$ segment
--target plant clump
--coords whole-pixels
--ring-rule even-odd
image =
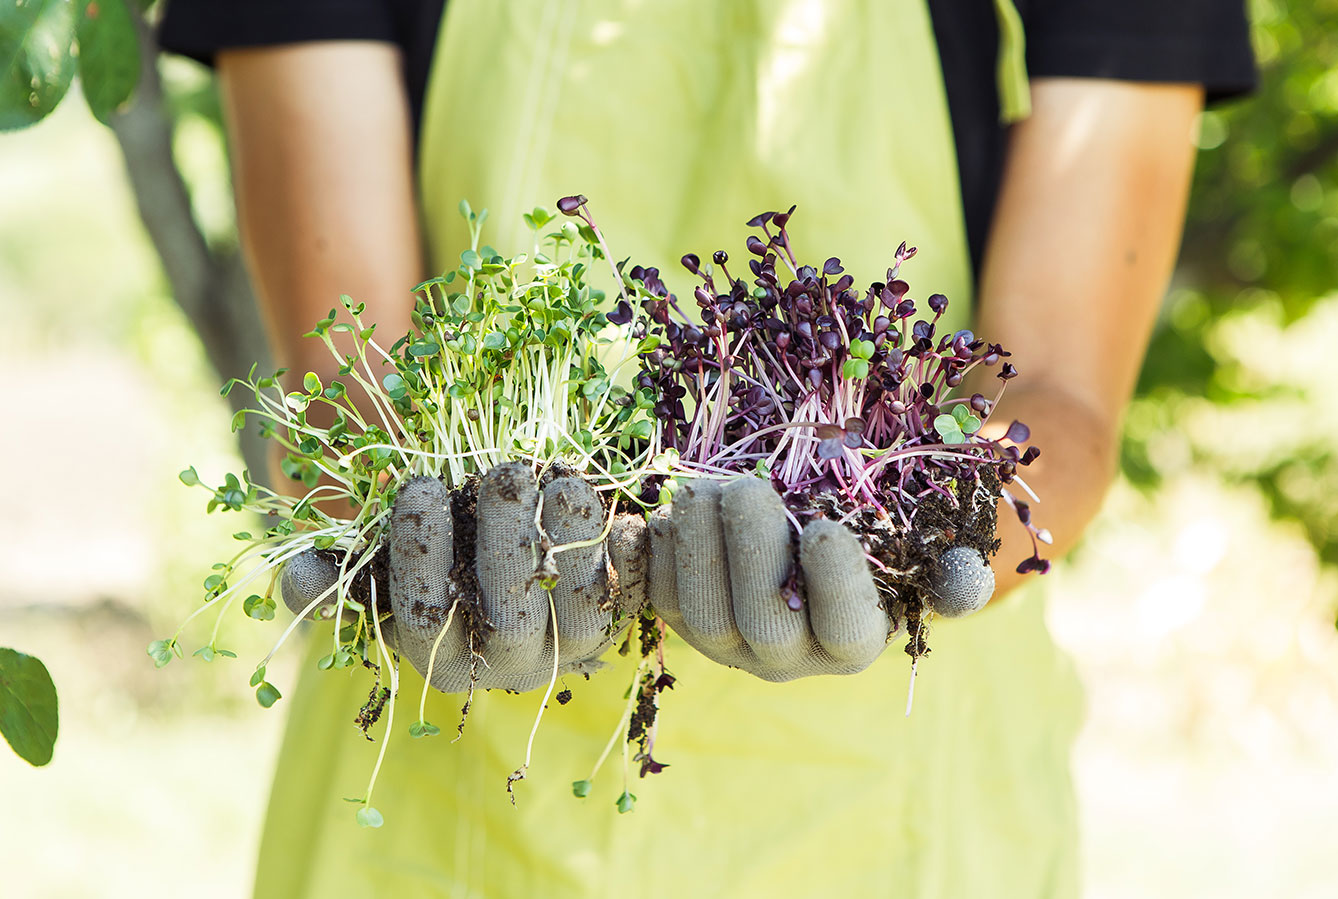
[[[760,214],[747,224],[758,232],[746,238],[748,279],[732,274],[729,253],[717,250],[707,265],[694,253],[682,257],[682,266],[698,280],[689,313],[653,268],[633,268],[628,274],[648,295],[635,307],[624,298],[608,318],[629,325],[643,344],[637,386],[654,394],[653,414],[663,423],[663,449],[673,455],[676,474],[698,477],[760,476],[768,478],[784,499],[796,531],[816,515],[848,524],[862,538],[889,614],[910,627],[912,657],[926,652],[919,626],[929,602],[929,575],[939,555],[951,545],[969,545],[986,557],[996,552],[995,511],[1001,495],[1032,534],[1033,554],[1018,565],[1019,572],[1048,570],[1038,548],[1050,535],[1032,524],[1028,505],[1011,494],[1012,484],[1028,489],[1017,473],[1039,455],[1025,424],[1015,420],[997,440],[981,434],[1016,370],[1006,350],[965,330],[938,332],[949,302],[941,293],[917,303],[900,271],[917,251],[901,243],[884,278],[860,289],[835,256],[816,266],[796,259],[787,228],[795,209]],[[980,367],[997,368],[998,389],[992,395],[951,396],[968,374]],[[672,497],[673,480],[661,486],[662,499]],[[799,608],[797,591],[791,592],[791,607]]]
[[[931,566],[950,545],[993,554],[996,503],[1002,495],[1033,535],[1033,553],[1017,570],[1047,570],[1036,543],[1049,540],[1010,489],[1038,454],[1023,423],[1013,422],[998,440],[981,435],[1015,370],[1005,350],[964,330],[936,333],[949,301],[939,293],[918,304],[899,272],[916,250],[899,246],[884,279],[860,290],[835,257],[818,267],[797,262],[786,227],[794,211],[756,216],[747,243],[750,281],[731,274],[728,254],[683,257],[682,264],[698,281],[690,316],[654,269],[615,263],[582,195],[557,203],[566,221],[539,207],[524,216],[534,235],[531,251],[507,257],[479,241],[485,215],[460,204],[472,237],[456,268],[417,286],[412,331],[383,348],[362,305],[347,297],[306,336],[324,343],[338,373],[328,382],[306,371],[298,389],[284,390],[283,372],[232,380],[223,388],[249,390],[256,404],[234,416],[233,430],[252,425],[283,449],[282,472],[301,489],[291,496],[260,484],[244,471],[210,487],[192,467],[180,479],[207,492],[207,511],[251,513],[268,526],[234,534],[241,548],[203,580],[204,600],[171,637],[151,643],[147,652],[159,668],[184,655],[180,641],[187,624],[204,613],[216,614],[210,639],[193,654],[205,661],[236,656],[217,644],[222,619],[237,603],[249,619],[274,620],[280,574],[291,561],[316,557],[333,572],[333,585],[300,608],[249,679],[261,706],[271,707],[283,696],[266,678],[266,666],[304,617],[335,622],[320,669],[367,668],[374,682],[354,721],[368,739],[384,719],[384,735],[394,727],[400,656],[384,635],[392,633],[387,546],[393,506],[400,489],[417,477],[438,478],[451,492],[456,590],[432,654],[458,614],[475,665],[475,641],[489,626],[476,602],[475,493],[480,476],[501,463],[522,462],[540,478],[580,473],[604,499],[608,533],[618,506],[649,508],[671,500],[681,478],[765,476],[781,495],[796,532],[818,515],[848,524],[861,538],[890,616],[909,630],[911,657],[924,655]],[[629,812],[637,800],[627,787],[634,764],[643,778],[668,766],[653,756],[660,696],[675,683],[664,660],[665,623],[647,609],[629,626],[620,652],[640,654],[619,724],[588,777],[572,785],[582,797],[617,743],[622,742],[623,787],[615,805]],[[998,367],[995,395],[951,396],[970,371]],[[356,815],[360,824],[382,824],[370,796],[387,747],[385,737]],[[533,581],[551,591],[556,571],[545,535]],[[442,729],[424,719],[426,682],[409,735],[435,737]],[[618,295],[612,310],[592,277],[595,267],[611,273]],[[786,592],[792,608],[802,609],[802,573],[796,565]],[[472,668],[456,738],[471,707],[477,670]],[[526,773],[535,736],[532,729],[525,762],[507,781],[508,792]],[[557,681],[557,658],[539,716]]]
[[[375,672],[375,683],[355,722],[367,736],[385,712],[388,731],[398,690],[398,653],[382,638],[393,624],[388,606],[387,543],[392,509],[399,489],[415,477],[436,477],[452,490],[459,564],[451,575],[468,581],[473,574],[473,491],[479,475],[504,462],[523,461],[540,477],[557,472],[581,472],[611,509],[638,501],[644,478],[666,469],[650,394],[618,384],[620,368],[635,369],[637,348],[601,311],[606,294],[593,284],[592,268],[610,266],[602,236],[593,225],[567,221],[540,207],[523,216],[534,235],[531,251],[507,257],[479,241],[487,210],[476,213],[463,201],[459,210],[470,226],[471,244],[455,269],[414,287],[413,331],[385,347],[375,339],[376,324],[364,320],[365,306],[347,297],[305,336],[323,342],[338,372],[327,384],[315,371],[302,375],[299,389],[284,390],[282,372],[231,380],[222,391],[249,390],[256,403],[233,418],[233,430],[252,425],[283,448],[282,473],[301,489],[291,496],[261,484],[247,472],[226,475],[218,486],[208,486],[193,467],[181,472],[182,483],[208,491],[207,511],[249,513],[269,524],[264,530],[239,530],[234,536],[243,546],[204,579],[204,601],[169,638],[154,641],[147,651],[159,668],[184,655],[180,642],[185,626],[202,613],[217,614],[209,642],[193,653],[206,661],[236,655],[216,645],[223,617],[239,602],[247,618],[273,620],[280,573],[289,562],[313,551],[323,554],[338,571],[334,586],[299,610],[250,679],[260,705],[270,708],[283,694],[265,678],[267,664],[305,617],[336,620],[320,669],[345,669],[360,664]],[[472,639],[488,625],[473,610],[467,583],[460,617]],[[414,737],[433,736],[440,729],[422,719],[409,726]],[[380,822],[370,805],[370,784],[358,820]],[[472,701],[472,690],[465,700],[460,727]],[[636,297],[636,288],[628,284],[622,296]]]

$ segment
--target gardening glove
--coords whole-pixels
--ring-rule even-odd
[[[542,489],[543,511],[538,510],[541,493],[528,466],[510,463],[492,468],[479,483],[474,520],[460,514],[459,495],[454,516],[451,492],[436,478],[419,477],[401,486],[392,511],[389,542],[389,606],[394,618],[386,637],[438,691],[464,692],[472,686],[522,692],[546,685],[552,677],[556,643],[558,674],[593,672],[622,624],[639,613],[645,602],[645,527],[640,516],[619,516],[606,542],[598,539],[605,525],[605,510],[594,490],[581,477],[557,477]],[[311,552],[289,563],[283,575],[283,595],[289,606],[299,613],[335,580],[336,566],[325,556]],[[474,563],[456,568],[457,544],[462,541],[473,543]],[[547,555],[548,549],[586,541],[594,544]],[[544,567],[557,578],[549,593],[541,583]]]
[[[794,561],[789,524],[780,495],[764,480],[746,477],[724,483],[703,479],[682,483],[671,506],[655,511],[650,520],[649,600],[655,611],[688,643],[712,660],[778,683],[815,674],[851,674],[864,670],[880,655],[897,629],[882,606],[860,540],[847,528],[830,520],[814,519],[805,526],[798,544],[806,598],[795,611],[783,595]],[[935,611],[955,617],[983,606],[993,591],[993,573],[975,549],[956,547],[943,554],[938,571],[931,573]]]

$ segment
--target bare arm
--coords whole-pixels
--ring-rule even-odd
[[[268,331],[279,363],[300,373],[312,369],[328,381],[336,367],[319,341],[299,337],[337,305],[341,293],[367,304],[367,316],[384,334],[408,331],[412,286],[422,279],[424,269],[414,194],[411,126],[398,49],[374,42],[321,42],[222,52],[217,61],[231,146],[240,230],[248,265],[266,315]]]
[[[1032,117],[1014,127],[1000,197],[988,243],[981,283],[977,332],[1011,351],[1021,374],[1010,385],[991,425],[1002,430],[1014,417],[1027,423],[1043,455],[1021,474],[1043,500],[1032,509],[1038,523],[1052,531],[1056,558],[1072,547],[1098,510],[1116,465],[1121,423],[1177,253],[1194,156],[1191,125],[1203,102],[1198,85],[1132,83],[1089,79],[1040,79],[1032,84]],[[1000,536],[1004,543],[996,563],[999,597],[1022,580],[1013,567],[1032,552],[1027,534],[1010,511],[1000,506]],[[975,388],[992,397],[998,381]]]

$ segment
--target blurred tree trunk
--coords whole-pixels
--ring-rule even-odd
[[[172,150],[173,129],[157,67],[159,50],[152,30],[136,10],[135,15],[141,53],[141,77],[129,108],[112,116],[110,124],[120,147],[141,218],[158,255],[173,297],[195,329],[221,384],[230,377],[245,377],[255,363],[263,374],[273,370],[262,322],[239,250],[211,248],[194,218],[189,190],[175,162]],[[267,446],[253,428],[238,433],[242,455],[254,481],[267,482]],[[246,390],[235,390],[228,397],[234,411],[247,405],[252,395]]]

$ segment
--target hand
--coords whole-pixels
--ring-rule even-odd
[[[639,613],[645,601],[645,525],[640,516],[619,515],[607,541],[600,540],[607,516],[595,491],[581,477],[556,477],[540,491],[528,466],[511,462],[491,469],[480,481],[472,511],[468,493],[448,490],[437,478],[419,477],[401,486],[392,512],[389,542],[389,606],[394,616],[386,637],[420,673],[442,692],[464,692],[474,686],[524,692],[547,684],[553,675],[553,655],[556,642],[558,674],[591,672],[601,665],[597,658],[611,645],[621,624]],[[327,557],[313,552],[297,558],[283,571],[282,592],[288,606],[298,614],[334,583],[338,568]],[[564,544],[592,544],[563,550]]]
[[[701,479],[681,485],[671,506],[657,511],[650,519],[649,599],[655,611],[688,643],[714,661],[778,682],[816,674],[852,674],[864,670],[882,653],[897,630],[882,605],[860,541],[848,528],[823,518],[808,522],[799,540],[798,556],[806,598],[797,596],[799,609],[792,609],[785,594],[792,590],[795,559],[790,526],[781,498],[765,480],[743,476],[727,483]],[[993,592],[993,574],[976,550],[958,545],[945,552],[930,579],[935,593],[931,604],[937,613],[957,617],[982,607]]]

